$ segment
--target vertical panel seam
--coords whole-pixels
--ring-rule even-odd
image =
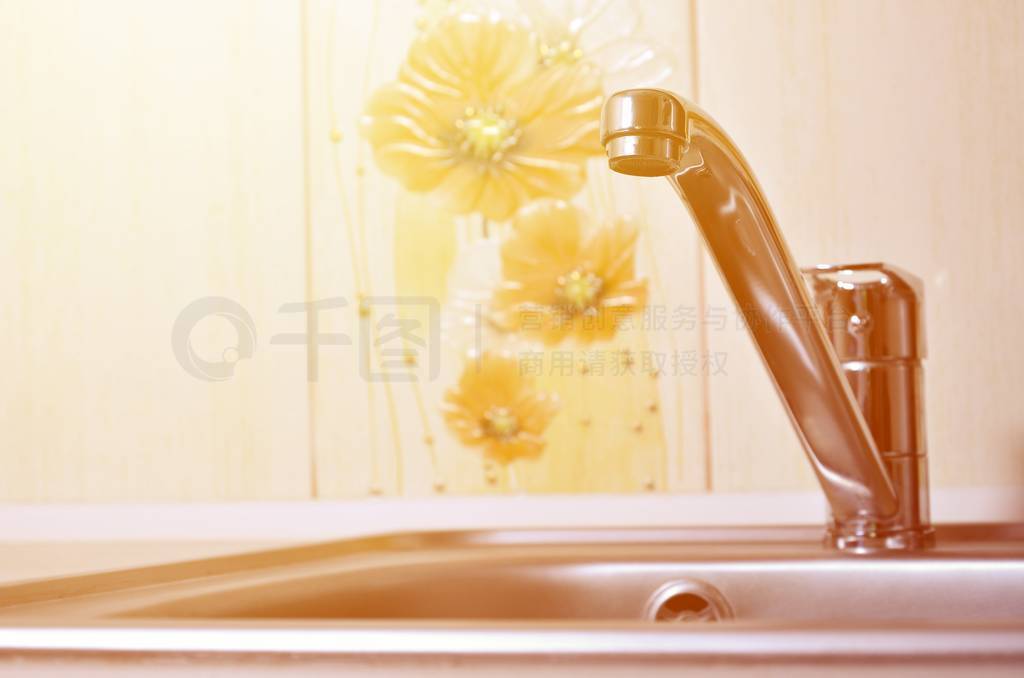
[[[312,302],[314,293],[314,271],[312,213],[312,167],[310,125],[309,41],[309,0],[301,0],[299,6],[302,131],[303,177],[304,268],[305,274],[304,288],[305,302]],[[318,498],[318,487],[316,453],[316,398],[315,383],[307,377],[307,423],[309,478],[309,497],[314,500]],[[307,345],[306,349],[307,361],[314,353],[308,343],[313,341],[313,314],[307,314]]]
[[[713,444],[711,432],[711,405],[709,375],[702,370],[699,377],[701,382],[704,478],[704,488],[707,493],[713,491]],[[698,0],[689,0],[691,95],[696,104],[702,105],[701,96],[699,22]],[[703,318],[707,312],[707,273],[705,245],[699,237],[696,252],[697,286],[697,302]],[[709,350],[709,339],[706,324],[702,322],[699,324],[698,341],[698,348],[702,356],[706,356]]]

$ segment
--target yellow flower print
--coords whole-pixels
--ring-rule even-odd
[[[647,299],[647,281],[635,279],[635,249],[638,233],[636,227],[622,219],[600,228],[585,238],[583,231],[583,215],[577,208],[561,201],[539,201],[517,213],[512,236],[503,244],[501,254],[502,280],[493,298],[493,320],[505,329],[537,335],[547,344],[555,344],[572,335],[583,344],[614,336],[624,318],[642,309]]]
[[[517,360],[510,355],[486,352],[477,359],[468,362],[457,386],[446,393],[444,415],[446,422],[464,444],[483,447],[487,457],[499,463],[506,464],[516,459],[536,457],[544,447],[543,433],[559,409],[556,395],[537,391],[531,379],[522,375]]]
[[[522,26],[496,16],[464,12],[444,16],[415,39],[397,81],[378,89],[369,100],[363,120],[363,133],[372,146],[379,167],[412,191],[437,193],[449,209],[459,214],[478,212],[492,220],[505,220],[528,201],[541,197],[569,198],[579,190],[586,179],[585,160],[604,153],[599,141],[599,113],[602,97],[599,72],[587,63],[543,67],[539,62],[535,35]]]

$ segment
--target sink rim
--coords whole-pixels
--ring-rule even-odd
[[[97,620],[84,626],[41,622],[18,625],[0,624],[0,656],[15,653],[64,653],[195,654],[218,653],[266,655],[299,654],[358,656],[560,656],[685,658],[745,661],[876,659],[902,660],[987,661],[1024,660],[1024,622],[962,625],[935,622],[915,625],[857,624],[809,624],[730,622],[692,626],[680,626],[650,623],[564,622],[509,623],[495,622],[436,624],[432,625],[386,622],[297,622],[231,621],[202,623],[137,620],[130,623]]]
[[[980,559],[1024,561],[1024,523],[939,525],[938,548],[929,552],[867,556],[829,551],[822,546],[820,526],[677,528],[589,528],[407,532],[289,547],[168,564],[43,580],[0,587],[0,621],[0,654],[23,652],[161,652],[304,653],[348,655],[619,655],[660,657],[777,658],[816,660],[838,656],[957,660],[1024,658],[1024,621],[959,621],[826,623],[788,620],[730,621],[707,625],[677,625],[625,620],[550,620],[522,622],[483,620],[365,620],[129,618],[56,617],[60,604],[149,587],[186,583],[368,553],[398,553],[429,549],[487,549],[494,546],[559,545],[663,544],[671,548],[711,544],[789,548],[810,558],[831,561],[919,560],[931,553],[944,557],[984,553],[986,544],[1003,548]],[[19,606],[52,602],[54,615],[19,615]]]
[[[535,528],[478,530],[408,531],[329,541],[153,565],[34,580],[0,586],[0,618],[10,608],[128,590],[316,562],[322,560],[373,553],[395,553],[437,548],[482,549],[495,546],[533,545],[624,545],[654,543],[678,545],[728,544],[739,545],[791,544],[817,557],[869,561],[875,559],[917,559],[943,552],[947,546],[988,545],[1017,546],[1024,559],[1024,522],[947,524],[935,526],[937,547],[926,551],[864,554],[834,551],[825,548],[822,527],[818,525],[679,527],[635,527]]]

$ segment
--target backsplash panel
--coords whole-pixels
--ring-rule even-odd
[[[926,369],[932,486],[1024,485],[1024,435],[1014,390],[1024,371],[1014,285],[1024,282],[1013,258],[1024,250],[1020,120],[1024,73],[1024,11],[1015,3],[677,1],[449,2],[415,0],[175,3],[49,0],[30,7],[0,5],[0,85],[13,94],[0,110],[0,127],[15,152],[0,155],[0,283],[8,293],[2,348],[10,366],[0,386],[3,463],[0,498],[5,501],[318,499],[465,494],[751,491],[815,488],[813,476],[762,366],[690,222],[663,181],[642,182],[610,174],[598,150],[585,145],[592,114],[569,115],[553,93],[604,93],[650,81],[697,100],[731,132],[763,185],[800,264],[885,259],[925,279],[929,351]],[[525,102],[557,71],[594,62],[590,74],[562,72],[530,134],[581,138],[562,174],[534,177],[531,198],[569,198],[575,212],[542,203],[513,218],[524,189],[487,189],[475,174],[445,190],[429,185],[433,171],[394,170],[382,148],[410,133],[391,113],[405,100],[387,89],[398,79],[440,93],[447,81],[424,84],[417,53],[445,58],[438,25],[470,46],[479,28],[457,20],[460,12],[487,18],[492,10],[504,16],[486,42],[467,78],[477,95],[528,72],[532,86],[510,91]],[[636,298],[614,326],[544,325],[550,303],[535,317],[493,301],[503,281],[543,291],[515,273],[515,261],[527,257],[530,271],[548,271],[564,302],[586,309],[612,277],[592,252],[608,250],[634,266],[616,282]],[[525,118],[436,95],[429,104],[476,160],[516,151]],[[449,395],[483,355],[510,354],[516,369],[472,389],[468,406]],[[184,354],[175,322],[188,305],[209,296],[234,300],[244,314],[202,300],[211,315],[195,324]],[[559,399],[556,413],[501,407],[488,388]],[[560,34],[572,16],[590,18],[574,41]],[[204,361],[229,363],[227,378],[214,382]],[[238,328],[254,331],[251,353],[236,339]],[[486,422],[477,440],[459,421]],[[566,281],[548,260],[580,274]],[[401,328],[427,329],[424,345]],[[575,168],[586,167],[586,182],[573,185]]]

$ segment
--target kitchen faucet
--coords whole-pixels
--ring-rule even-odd
[[[920,511],[920,476],[906,472],[892,479],[872,434],[808,292],[765,197],[744,157],[722,129],[702,109],[667,91],[652,89],[630,89],[612,95],[604,105],[601,133],[610,168],[618,173],[646,177],[665,176],[689,209],[772,378],[830,505],[831,513],[826,540],[835,548],[857,552],[919,548],[929,544],[932,536],[926,519],[927,496]],[[908,415],[917,418],[919,409]]]

